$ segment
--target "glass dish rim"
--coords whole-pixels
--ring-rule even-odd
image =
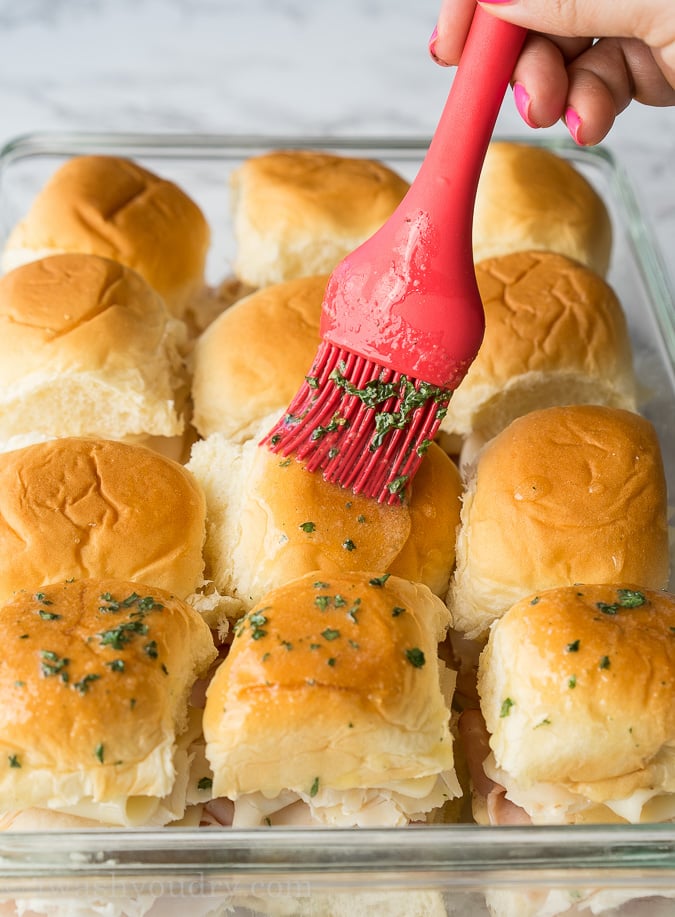
[[[416,152],[422,154],[430,142],[430,135],[341,135],[230,133],[75,131],[36,131],[17,135],[0,146],[0,186],[7,166],[20,157],[55,155],[77,155],[90,153],[178,158],[198,154],[201,159],[251,155],[253,151],[288,148],[340,149],[396,159]],[[580,147],[566,137],[525,137],[521,135],[496,134],[494,140],[526,144],[544,148],[603,169],[620,212],[627,242],[635,256],[643,284],[647,290],[670,362],[671,371],[675,373],[675,292],[663,255],[652,228],[640,206],[633,184],[611,146]]]
[[[538,874],[542,882],[601,881],[631,886],[648,878],[675,888],[675,824],[641,825],[594,825],[486,827],[477,825],[415,825],[399,828],[268,827],[251,829],[185,828],[140,829],[98,828],[42,832],[17,832],[0,838],[0,879],[37,878],[67,873],[69,877],[110,874],[130,876],[170,869],[175,873],[253,877],[272,872],[298,875],[367,874],[408,875],[421,873],[439,883],[444,875],[455,884],[483,882],[507,872],[512,876]]]
[[[675,824],[490,827],[464,824],[411,826],[385,829],[360,828],[158,829],[98,828],[0,834],[0,880],[63,876],[155,874],[169,869],[173,872],[246,876],[274,873],[388,875],[410,876],[423,874],[467,884],[508,873],[556,877],[556,882],[609,880],[623,885],[659,879],[675,889]],[[117,132],[31,132],[8,140],[0,149],[0,188],[6,167],[19,158],[94,153],[167,158],[239,156],[270,148],[340,149],[395,158],[425,152],[430,136],[293,135]],[[495,139],[544,147],[576,159],[599,165],[606,170],[627,237],[653,306],[670,362],[675,368],[675,299],[660,250],[640,208],[631,183],[614,153],[606,147],[579,148],[571,140],[498,135]]]

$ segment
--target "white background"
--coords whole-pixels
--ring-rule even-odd
[[[0,144],[26,132],[76,130],[240,133],[358,135],[428,135],[433,131],[454,71],[435,66],[427,54],[427,41],[435,22],[438,0],[130,0],[0,0]],[[620,117],[605,143],[630,176],[642,208],[664,256],[671,278],[675,277],[675,109],[652,109],[634,104]],[[502,134],[533,135],[520,121],[509,91],[497,127]],[[545,133],[564,135],[560,125]]]

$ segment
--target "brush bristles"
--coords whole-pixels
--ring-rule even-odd
[[[293,454],[311,471],[321,470],[325,479],[383,502],[392,503],[401,501],[446,413],[450,392],[419,380],[414,380],[324,341],[319,347],[312,369],[285,414],[260,443],[287,457]]]

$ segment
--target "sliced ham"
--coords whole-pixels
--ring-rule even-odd
[[[495,788],[496,784],[486,776],[482,764],[490,752],[489,736],[482,713],[479,709],[467,709],[461,714],[458,724],[458,731],[463,744],[469,773],[474,790],[481,795],[486,797]]]
[[[486,804],[489,823],[496,826],[511,825],[528,825],[532,823],[530,817],[524,809],[506,798],[504,787],[493,783],[493,788],[487,796]]]
[[[489,734],[480,709],[467,709],[460,715],[458,726],[459,734],[463,743],[468,768],[474,792],[485,798],[488,820],[491,825],[522,825],[531,823],[530,817],[521,807],[516,805],[506,798],[504,787],[490,779],[485,773],[483,763],[490,753]]]
[[[211,800],[204,805],[201,818],[200,825],[204,827],[212,826],[231,827],[234,813],[234,805],[232,801],[225,797],[220,797]]]
[[[206,698],[206,692],[213,676],[220,665],[226,657],[229,649],[229,644],[220,644],[218,647],[218,655],[210,667],[205,675],[195,681],[192,688],[190,699],[191,706],[201,709],[205,708]]]

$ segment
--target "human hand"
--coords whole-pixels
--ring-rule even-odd
[[[617,116],[633,99],[650,106],[675,105],[675,0],[533,0],[484,0],[482,7],[499,18],[524,27],[530,31],[514,71],[512,83],[516,105],[525,122],[532,127],[548,127],[562,117],[575,141],[581,145],[593,145],[605,137]],[[438,22],[429,42],[429,50],[439,64],[450,66],[458,63],[476,5],[475,0],[442,0]]]

